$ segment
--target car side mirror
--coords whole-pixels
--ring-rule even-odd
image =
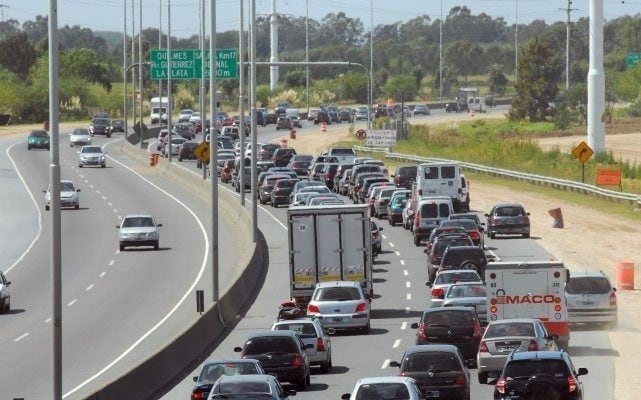
[[[163,225],[164,224],[161,223],[157,224],[157,227],[162,227]]]
[[[81,192],[81,189],[76,189],[76,192]]]
[[[119,225],[114,226],[117,228],[121,228],[121,226]]]
[[[193,379],[194,382],[197,382],[198,378],[197,376],[194,376]]]
[[[240,347],[234,347],[233,351],[238,353],[242,352],[242,348]]]
[[[346,393],[342,395],[341,394],[341,399],[344,400],[349,400],[351,396],[351,394],[350,393]]]
[[[412,323],[411,326],[412,329],[417,329],[419,328],[419,324],[417,323]]]
[[[588,369],[586,368],[579,368],[578,372],[578,376],[583,376],[588,374]]]
[[[400,363],[396,361],[391,361],[389,364],[390,367],[395,367],[400,368]]]
[[[431,287],[432,286],[432,282],[428,282],[430,281],[426,282],[425,284],[427,287]]]

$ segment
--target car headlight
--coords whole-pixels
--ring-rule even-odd
[[[44,143],[44,144],[48,144],[49,142],[49,140],[45,140]]]
[[[104,154],[103,156],[100,156],[100,160],[104,160],[105,158]]]
[[[86,157],[85,156],[81,156],[80,159],[82,160],[86,160]]]

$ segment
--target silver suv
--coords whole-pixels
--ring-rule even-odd
[[[10,296],[9,287],[11,283],[0,270],[0,313],[8,313],[10,310]]]
[[[125,247],[130,246],[153,246],[154,250],[159,250],[159,229],[157,229],[163,225],[157,223],[151,215],[126,215],[123,219],[120,225],[115,226],[119,229],[119,247],[120,251],[124,251]]]
[[[103,168],[106,168],[106,158],[105,154],[100,146],[87,145],[82,147],[80,151],[78,151],[79,156],[78,167],[81,168],[88,165],[99,165]]]
[[[281,320],[274,323],[271,330],[288,330],[296,332],[305,345],[312,345],[305,349],[312,365],[319,365],[322,373],[328,373],[332,367],[332,355],[331,340],[328,334],[334,331],[330,328],[325,330],[319,319],[313,318],[301,318],[292,320]]]
[[[615,327],[617,323],[617,305],[616,288],[613,288],[607,276],[602,272],[570,272],[570,278],[565,287],[565,293],[568,310],[568,318],[570,323],[608,323],[611,327]]]

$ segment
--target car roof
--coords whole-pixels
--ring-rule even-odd
[[[516,203],[498,203],[493,206],[493,208],[510,207],[519,207],[524,208],[522,204]]]
[[[509,319],[505,319],[494,321],[490,321],[490,325],[494,325],[504,323],[535,323],[541,320],[533,318],[511,318]]]
[[[144,217],[153,218],[151,215],[147,214],[128,214],[124,216],[123,219],[129,218],[133,218]]]
[[[219,364],[226,363],[241,363],[254,364],[258,364],[259,362],[258,360],[254,359],[246,359],[238,358],[230,359],[225,358],[223,359],[214,359],[205,361],[203,365]]]
[[[451,252],[453,251],[457,252],[468,251],[472,251],[479,252],[477,251],[483,252],[483,250],[478,246],[473,245],[469,245],[467,246],[448,246],[445,251],[447,252]]]
[[[73,184],[75,183],[71,180],[62,180],[59,182],[64,183],[69,183]]]
[[[266,382],[268,383],[276,379],[274,376],[268,374],[262,375],[254,374],[249,375],[222,375],[216,383],[219,384],[223,382]]]
[[[542,359],[564,359],[565,352],[561,351],[528,351],[526,352],[515,352],[511,354],[511,360],[519,360]]]
[[[360,282],[354,281],[327,281],[325,282],[320,282],[316,284],[316,287],[320,288],[333,287],[360,287]]]
[[[262,337],[270,337],[276,336],[287,337],[291,337],[293,338],[298,336],[295,332],[287,330],[278,331],[266,330],[258,330],[260,331],[255,331],[250,333],[247,340]]]
[[[414,381],[414,379],[410,377],[404,376],[385,376],[381,377],[374,377],[362,378],[358,380],[357,385],[363,385],[379,383],[410,383]]]
[[[572,278],[583,277],[604,278],[609,279],[605,274],[603,271],[570,271],[570,277]]]
[[[453,311],[472,311],[476,313],[476,311],[474,307],[457,306],[443,307],[436,307],[428,306],[428,308],[423,311],[427,314],[432,313],[442,312]]]
[[[407,348],[406,355],[417,353],[438,352],[448,352],[457,354],[458,350],[456,346],[447,344],[430,344],[428,345],[413,345]]]

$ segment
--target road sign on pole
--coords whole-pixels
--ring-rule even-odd
[[[178,50],[172,50],[171,65],[171,79],[201,79],[203,76],[201,54],[203,53],[198,49],[180,49]],[[237,79],[237,49],[217,49],[216,54],[217,79]],[[167,50],[150,50],[150,57],[151,67],[150,72],[152,80],[158,80],[167,79]],[[205,65],[204,78],[209,79],[210,61],[210,50],[205,50]]]
[[[201,142],[199,145],[194,148],[193,153],[197,158],[197,159],[205,164],[209,164],[210,160],[210,151],[209,142]]]
[[[637,64],[641,62],[641,53],[628,53],[626,59],[626,69],[630,69],[634,68]]]
[[[576,159],[577,158],[581,163],[584,163],[588,161],[590,157],[594,154],[594,152],[585,141],[580,142],[577,146],[573,148],[572,153]]]

